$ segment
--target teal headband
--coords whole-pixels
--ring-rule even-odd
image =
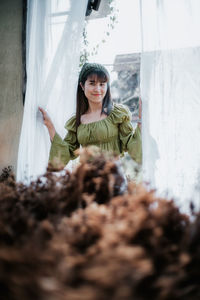
[[[79,75],[79,82],[81,82],[83,78],[83,77],[87,77],[87,75],[93,72],[98,71],[102,71],[109,79],[109,74],[107,70],[103,65],[95,63],[85,63],[82,68]]]

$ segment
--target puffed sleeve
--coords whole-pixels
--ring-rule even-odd
[[[128,151],[129,155],[138,163],[141,164],[142,162],[142,151],[141,132],[139,127],[138,125],[134,131],[132,124],[131,123],[131,114],[128,108],[123,105],[118,105],[118,110],[119,130],[119,136],[121,144],[122,152],[124,152]]]
[[[65,165],[70,161],[68,160],[74,159],[77,157],[74,153],[74,151],[80,147],[80,146],[77,140],[76,127],[76,119],[74,115],[73,117],[68,120],[65,125],[65,127],[68,131],[64,139],[64,140],[56,133],[53,139],[51,146],[49,158],[49,162],[53,163],[53,165],[56,159],[56,163],[60,162]]]

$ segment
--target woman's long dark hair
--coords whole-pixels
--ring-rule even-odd
[[[92,71],[81,78],[81,82],[83,86],[88,77],[92,75],[96,75],[98,79],[104,81],[102,82],[107,82],[107,91],[105,96],[103,100],[102,107],[102,112],[100,113],[106,113],[104,114],[109,115],[112,109],[112,103],[110,89],[109,80],[109,76],[101,70],[92,70]],[[80,81],[79,81],[77,89],[77,95],[76,114],[76,127],[77,129],[81,122],[80,120],[82,115],[88,110],[89,106],[88,101],[81,86],[80,85]]]

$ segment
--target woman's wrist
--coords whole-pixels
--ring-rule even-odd
[[[56,132],[54,126],[50,126],[52,127],[48,127],[48,129],[51,141],[53,141],[54,137]]]

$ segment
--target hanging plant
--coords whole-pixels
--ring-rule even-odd
[[[79,66],[82,67],[83,64],[87,62],[88,62],[89,58],[90,57],[98,54],[98,51],[101,45],[106,42],[110,35],[112,30],[115,28],[115,24],[118,22],[117,19],[117,15],[118,11],[115,7],[114,2],[117,0],[108,0],[108,1],[110,8],[110,12],[109,17],[105,18],[107,23],[105,33],[104,31],[104,35],[100,42],[91,49],[93,50],[88,50],[89,46],[88,36],[87,31],[88,20],[85,20],[85,24],[83,32],[83,37],[82,48],[80,56],[80,62]]]

